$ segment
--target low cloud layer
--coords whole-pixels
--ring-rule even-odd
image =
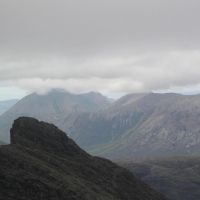
[[[1,0],[0,5],[0,25],[1,29],[0,36],[0,87],[15,86],[30,92],[35,91],[43,93],[53,88],[62,88],[76,93],[94,90],[106,93],[120,93],[136,92],[185,90],[182,88],[198,88],[200,84],[200,28],[199,24],[200,12],[200,2],[196,0],[187,1],[177,0],[151,0],[135,0],[131,1],[127,0],[119,1],[110,0],[104,1],[90,0],[82,1],[78,0],[72,1],[56,0],[32,0],[28,1],[22,0],[16,1]]]
[[[87,59],[77,63],[75,60],[67,60],[62,58],[58,58],[43,60],[11,61],[1,61],[1,66],[4,66],[0,72],[1,83],[5,85],[15,85],[21,88],[28,90],[42,92],[46,91],[52,88],[63,88],[72,92],[84,92],[92,90],[121,93],[132,92],[143,92],[155,90],[161,90],[173,88],[178,86],[181,87],[200,84],[200,72],[199,68],[200,64],[200,51],[176,51],[170,52],[149,54],[130,57],[103,57]]]

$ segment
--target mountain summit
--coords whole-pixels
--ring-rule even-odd
[[[67,155],[86,155],[86,153],[76,145],[76,143],[66,136],[66,133],[65,133],[52,124],[48,124],[44,122],[40,122],[34,118],[20,117],[19,119],[15,120],[12,128],[11,129],[11,143],[14,144],[20,145],[29,148],[40,149],[46,151],[51,152],[55,154],[62,155],[60,154]]]
[[[113,160],[118,160],[143,159],[151,157],[160,157],[192,155],[199,155],[200,151],[200,95],[182,95],[170,93],[166,94],[148,93],[150,94],[129,94],[116,101],[106,109],[95,113],[83,114],[76,121],[73,125],[71,136],[81,147],[94,155],[97,155],[109,158]]]
[[[45,95],[41,95],[34,93],[30,94],[22,99],[10,109],[0,117],[0,140],[9,143],[10,139],[9,134],[9,130],[12,124],[13,120],[17,118],[22,116],[33,117],[47,122],[56,124],[58,127],[68,133],[71,127],[71,126],[76,118],[79,114],[87,112],[91,112],[99,110],[111,104],[108,98],[96,92],[92,92],[81,94],[74,94],[60,90],[53,90]]]
[[[145,200],[164,200],[164,198],[151,189],[145,184],[136,179],[130,172],[105,159],[95,157],[91,156],[77,146],[67,135],[52,124],[44,123],[32,118],[21,117],[15,121],[11,130],[11,145],[0,146],[0,199],[9,200],[62,200],[66,199],[73,200]]]

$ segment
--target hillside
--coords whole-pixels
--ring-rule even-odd
[[[31,94],[27,96],[22,99],[4,114],[0,116],[0,140],[7,142],[10,140],[9,135],[9,130],[12,124],[13,120],[21,116],[33,117],[55,124],[60,128],[65,131],[69,131],[73,122],[76,118],[76,116],[82,113],[87,112],[91,112],[96,111],[100,109],[109,105],[110,103],[108,99],[102,95],[98,93],[92,92],[84,94],[77,95],[58,90],[53,90],[45,95],[39,95],[35,93]]]
[[[130,162],[126,163],[121,163],[121,165],[125,167],[131,171],[139,178],[144,181],[148,184],[153,188],[165,195],[170,200],[195,200],[200,199],[200,157],[175,157],[177,158],[157,159],[151,160],[147,160],[142,162],[134,163]]]
[[[8,110],[15,104],[16,104],[18,100],[16,99],[11,99],[13,100],[0,101],[0,115],[7,111]]]
[[[77,119],[73,126],[71,137],[82,147],[94,154],[108,157],[114,159],[124,159],[152,157],[158,156],[188,155],[200,153],[200,95],[196,95],[190,96],[174,94],[157,94],[152,93],[148,94],[131,94],[123,97],[104,110],[99,112],[88,114],[84,114]]]
[[[53,125],[48,123],[40,122],[36,119],[23,117],[16,120],[15,121],[11,130],[11,145],[0,146],[0,189],[0,199],[9,200],[49,200],[53,199],[62,200],[66,199],[81,200],[137,200],[164,200],[164,198],[151,189],[145,184],[136,179],[130,172],[105,159],[91,156],[81,149],[63,132]]]

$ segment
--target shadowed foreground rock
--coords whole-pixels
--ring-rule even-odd
[[[44,123],[32,118],[21,117],[15,121],[11,130],[11,144],[2,146],[0,148],[0,199],[5,200],[72,200],[164,200],[164,198],[151,189],[145,184],[139,181],[128,171],[107,160],[91,156],[81,149],[70,139],[65,134],[52,124]]]

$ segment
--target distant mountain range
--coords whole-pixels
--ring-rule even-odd
[[[2,146],[0,149],[0,199],[7,200],[15,199],[34,200],[38,199],[47,200],[62,200],[66,199],[73,200],[157,200],[164,200],[165,198],[156,192],[144,183],[138,180],[127,170],[115,164],[108,160],[91,156],[77,146],[75,142],[66,136],[66,134],[53,125],[36,120],[32,118],[23,117],[15,120],[11,130],[11,144]]]
[[[126,160],[139,158],[158,157],[180,155],[185,155],[200,154],[200,95],[189,96],[174,94],[157,94],[151,93],[149,94],[132,94],[124,96],[106,109],[93,113],[85,113],[80,116],[73,125],[71,136],[81,147],[96,155],[105,156],[117,160]]]
[[[200,95],[194,95],[190,96],[175,94],[157,94],[153,93],[145,94],[130,94],[123,97],[116,101],[112,102],[106,97],[98,93],[90,93],[78,95],[68,93],[55,90],[46,95],[31,94],[21,100],[4,114],[0,116],[0,140],[9,142],[9,130],[14,119],[20,116],[28,116],[37,118],[55,124],[69,135],[83,148],[93,154],[107,157],[116,160],[129,160],[142,158],[170,156],[193,155],[200,153]]]
[[[106,106],[110,105],[110,100],[106,97],[98,93],[93,92],[82,94],[77,95],[58,90],[52,90],[51,92],[45,95],[39,95],[35,93],[29,95],[25,97],[18,102],[10,109],[6,112],[0,116],[0,140],[7,142],[11,141],[10,140],[9,131],[14,119],[19,118],[17,117],[24,116],[33,117],[52,123],[56,124],[60,128],[65,131],[69,132],[71,126],[78,115],[85,112],[91,112],[96,111]]]
[[[134,161],[120,164],[125,167],[131,171],[140,179],[144,181],[151,186],[151,187],[165,195],[169,200],[195,200],[200,199],[200,157],[186,157],[176,157],[164,159],[156,159],[148,160],[137,162]]]
[[[14,99],[10,100],[0,101],[0,115],[5,112],[9,109],[15,104],[16,104],[18,100],[17,99]]]

